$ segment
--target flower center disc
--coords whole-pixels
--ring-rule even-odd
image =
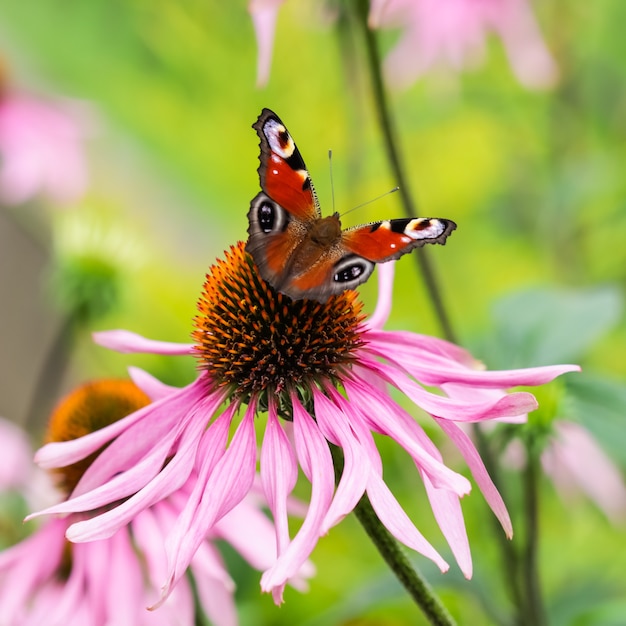
[[[252,258],[244,250],[244,243],[239,243],[227,252],[224,260],[220,260],[209,269],[198,305],[199,314],[194,321],[196,328],[193,333],[201,368],[206,370],[215,387],[229,386],[244,403],[255,394],[262,406],[268,394],[278,394],[284,400],[291,390],[306,392],[313,384],[328,381],[335,384],[354,360],[354,352],[362,343],[358,326],[364,319],[355,291],[347,291],[332,297],[324,304],[311,300],[294,300],[276,291],[262,279]]]

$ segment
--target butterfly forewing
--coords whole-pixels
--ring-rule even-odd
[[[385,220],[347,229],[343,232],[342,241],[347,250],[374,262],[383,262],[396,259],[415,248],[430,243],[444,244],[447,237],[456,228],[456,224],[450,220],[435,218],[406,218],[402,219]]]
[[[266,107],[253,126],[260,138],[260,164],[258,171],[263,191],[290,214],[304,220],[312,220],[320,216],[319,205],[315,191],[304,162],[298,149],[290,134],[278,116]]]

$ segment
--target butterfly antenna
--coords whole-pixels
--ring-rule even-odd
[[[399,190],[399,186],[396,186],[388,191],[376,197],[358,205],[348,210],[340,215],[342,217],[351,212],[362,207],[381,199],[386,196]]]
[[[332,149],[329,149],[328,153],[330,178],[331,189],[332,207],[333,213],[335,213],[335,208],[334,185],[333,179],[332,160]]]

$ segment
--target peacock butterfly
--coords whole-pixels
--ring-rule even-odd
[[[409,218],[378,221],[342,230],[339,213],[322,218],[317,196],[302,157],[285,125],[272,110],[264,108],[253,126],[260,139],[260,165],[258,169],[262,191],[252,200],[248,216],[249,221],[247,251],[253,258],[259,269],[261,276],[277,290],[296,300],[306,298],[325,302],[330,296],[355,287],[368,279],[376,264],[396,259],[415,248],[428,243],[444,244],[447,237],[457,226],[452,220],[437,218]]]

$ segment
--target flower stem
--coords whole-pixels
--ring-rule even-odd
[[[371,84],[376,111],[380,127],[382,131],[388,160],[393,174],[399,187],[399,192],[404,210],[407,217],[417,217],[417,206],[411,193],[400,155],[400,151],[383,81],[381,69],[380,55],[376,35],[369,27],[367,21],[369,6],[368,0],[357,0],[357,21],[363,32],[367,57],[367,63],[371,79]],[[446,310],[430,258],[426,249],[419,247],[416,251],[415,258],[424,280],[444,336],[447,340],[456,343],[454,331]]]
[[[494,516],[490,516],[495,539],[500,552],[503,569],[508,574],[503,577],[509,588],[510,596],[518,614],[517,623],[521,624],[525,623],[524,616],[526,614],[524,594],[520,580],[520,559],[514,545],[503,533],[501,525]],[[479,425],[474,425],[472,430],[480,455],[483,460],[486,469],[496,487],[505,501],[504,482],[501,478],[499,468],[488,439]]]
[[[394,574],[420,608],[430,623],[436,626],[454,626],[455,622],[430,585],[412,565],[396,540],[379,520],[366,494],[364,494],[354,510],[355,515]],[[342,473],[344,462],[343,453],[340,447],[329,444],[333,458],[337,483]]]
[[[547,620],[541,590],[539,576],[538,559],[539,533],[539,482],[540,474],[538,454],[531,441],[527,446],[527,464],[524,474],[524,493],[526,520],[526,542],[522,558],[522,568],[529,622],[536,626],[547,626]]]
[[[25,427],[31,431],[37,432],[43,428],[48,419],[53,403],[56,402],[58,393],[69,362],[76,327],[74,316],[68,316],[61,320],[54,337],[44,357],[37,373],[32,396],[26,418]]]

